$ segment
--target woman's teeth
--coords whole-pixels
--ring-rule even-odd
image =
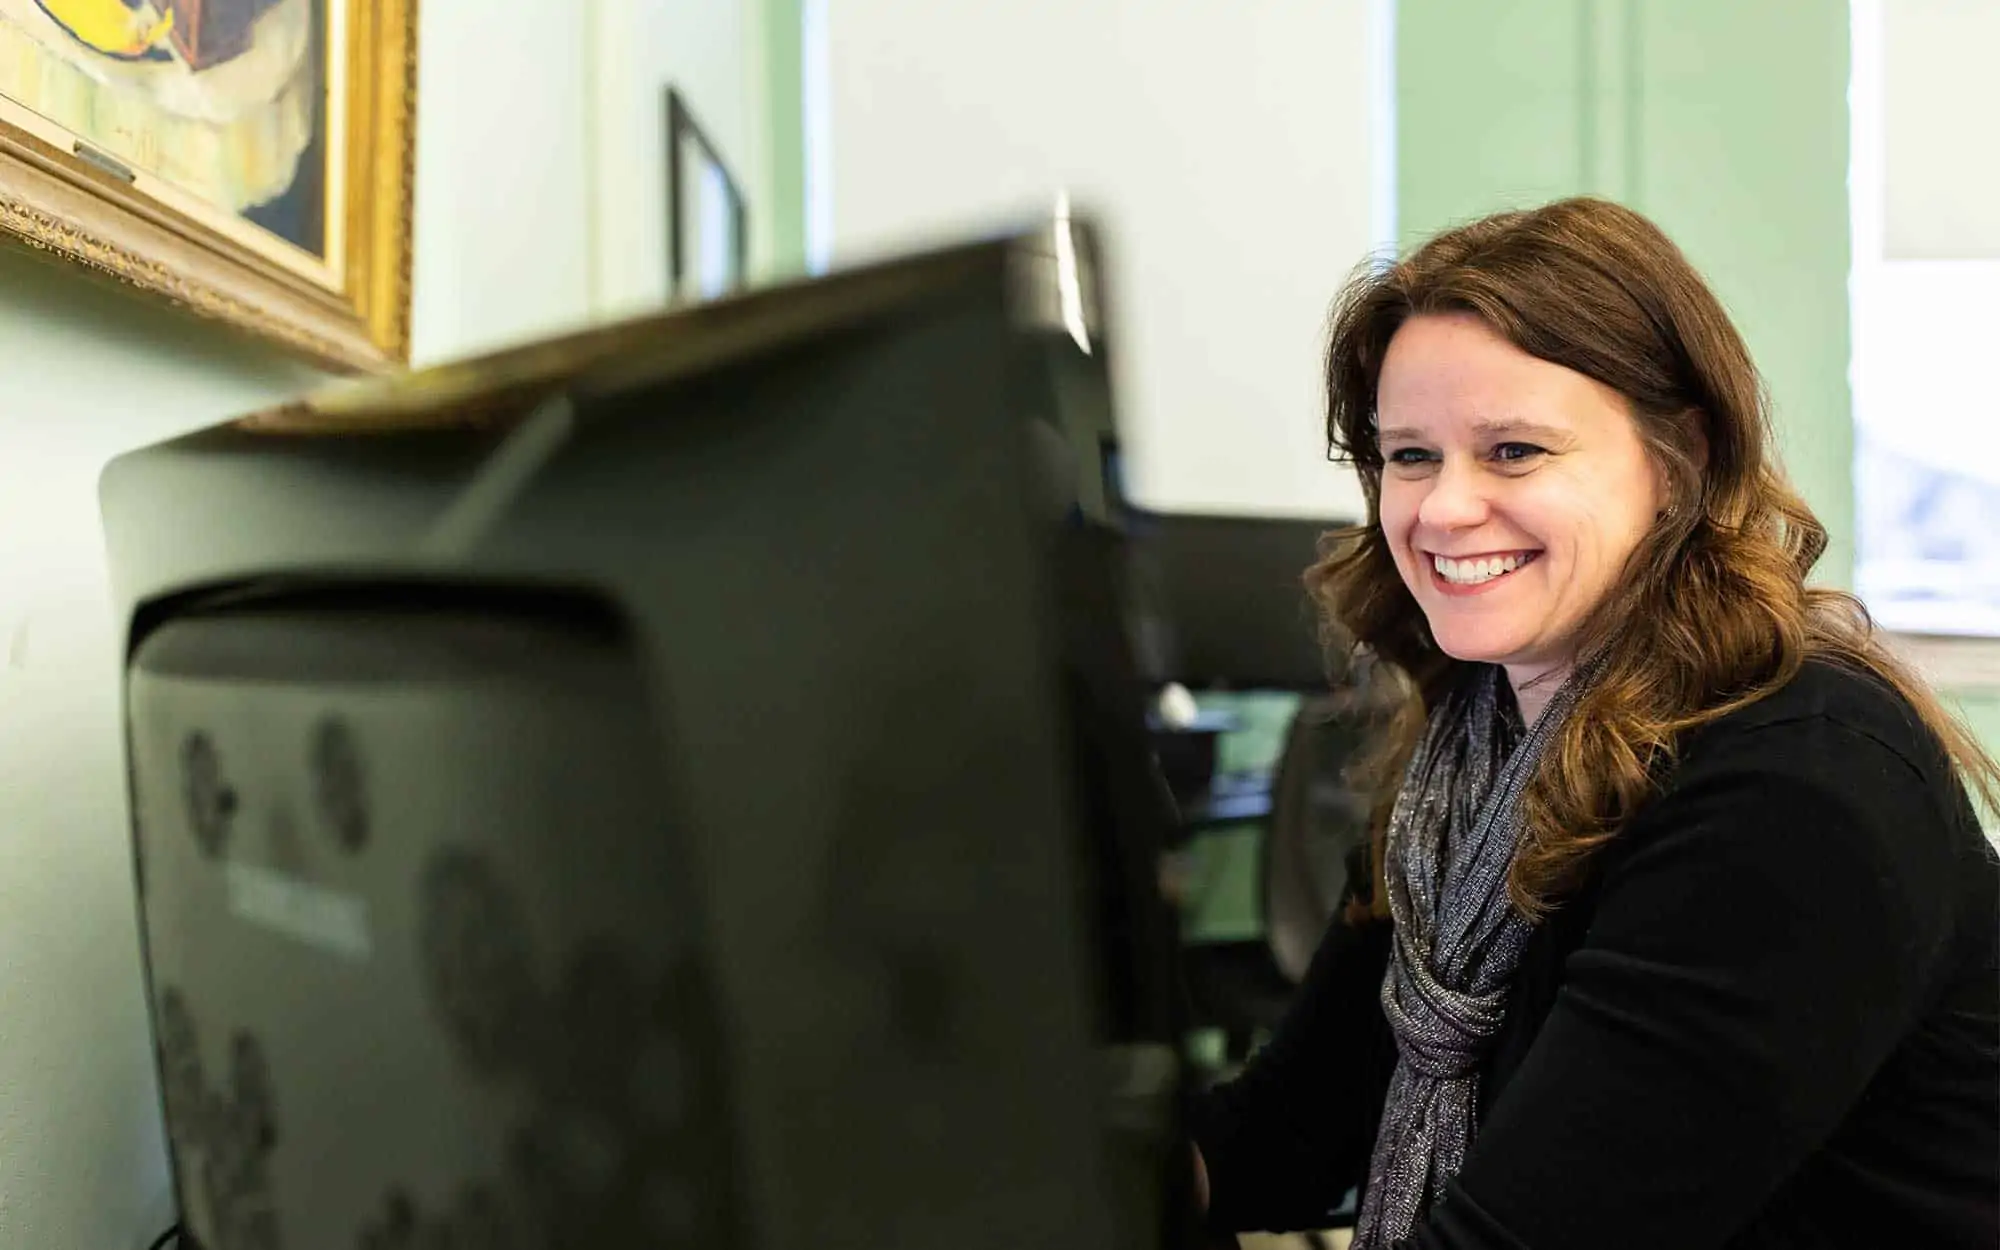
[[[1455,560],[1440,556],[1433,556],[1434,567],[1440,576],[1450,583],[1462,585],[1477,585],[1513,571],[1530,560],[1533,555],[1509,555],[1505,556],[1460,560]]]

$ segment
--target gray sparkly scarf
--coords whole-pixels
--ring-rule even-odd
[[[1399,1058],[1387,1095],[1353,1246],[1357,1250],[1383,1250],[1407,1236],[1462,1166],[1474,1133],[1481,1065],[1505,1018],[1510,984],[1532,925],[1512,907],[1505,886],[1522,826],[1521,802],[1538,759],[1573,710],[1598,665],[1579,665],[1532,726],[1523,733],[1496,665],[1475,672],[1433,710],[1398,794],[1387,831],[1385,871],[1395,939],[1381,1000],[1397,1040]]]

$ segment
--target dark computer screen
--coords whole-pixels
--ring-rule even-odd
[[[1166,816],[1145,746],[1116,573],[1125,541],[1091,506],[1059,507],[1054,471],[1103,478],[1060,396],[1107,392],[1046,384],[1051,336],[1019,315],[1017,250],[1005,242],[707,307],[533,355],[233,423],[122,458],[103,483],[114,578],[131,627],[127,708],[142,928],[176,1186],[193,1243],[208,1250],[466,1244],[531,1247],[1161,1245],[1178,1235],[1177,1054],[1170,933],[1150,860]]]
[[[1157,680],[1200,686],[1320,690],[1328,679],[1316,610],[1302,581],[1306,570],[1316,561],[1321,538],[1346,523],[1334,520],[1135,512],[1131,517],[1136,612],[1140,625],[1144,665]]]

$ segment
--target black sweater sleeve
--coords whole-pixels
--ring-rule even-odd
[[[1460,1175],[1406,1250],[1694,1250],[1725,1245],[1845,1117],[1920,1010],[1950,928],[1954,844],[1938,827],[1951,819],[1938,792],[1903,755],[1839,721],[1815,719],[1757,727],[1685,764],[1672,787],[1608,847],[1598,904],[1583,944],[1568,958],[1553,1009],[1518,1070],[1491,1107]]]
[[[1394,1039],[1379,1002],[1388,957],[1390,925],[1377,922],[1358,928],[1336,921],[1322,940],[1294,1003],[1269,1043],[1257,1052],[1240,1077],[1197,1100],[1191,1114],[1193,1133],[1209,1173],[1212,1198],[1208,1225],[1217,1232],[1318,1229],[1365,1172],[1395,1058]]]

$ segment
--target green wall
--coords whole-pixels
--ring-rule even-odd
[[[1744,3],[1740,0],[1399,0],[1397,14],[1398,238],[1406,246],[1445,226],[1499,209],[1587,191],[1617,199],[1651,216],[1679,243],[1729,307],[1768,383],[1784,467],[1831,533],[1831,545],[1817,572],[1830,585],[1851,586],[1854,555],[1853,435],[1849,386],[1848,5],[1840,3]],[[2000,694],[1984,691],[1953,696],[1989,749],[2000,751]]]
[[[762,36],[766,42],[762,60],[770,140],[769,211],[772,223],[771,273],[781,277],[798,275],[805,271],[805,169],[802,0],[760,0],[763,6]]]
[[[1753,4],[1724,0],[1401,0],[1396,17],[1399,239],[1406,245],[1446,225],[1500,209],[1588,191],[1619,200],[1654,218],[1680,244],[1729,307],[1769,382],[1786,469],[1834,536],[1819,574],[1833,584],[1849,585],[1852,563],[1851,417],[1848,385],[1847,14],[1844,3]]]

